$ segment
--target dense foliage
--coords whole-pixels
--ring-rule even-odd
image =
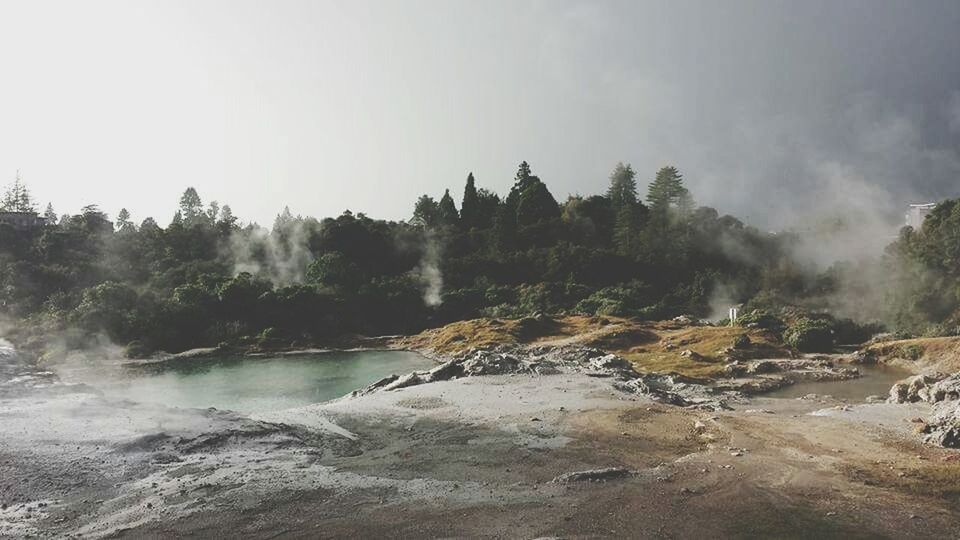
[[[646,204],[639,199],[635,172],[629,165],[617,164],[605,195],[572,196],[560,203],[524,161],[505,198],[478,186],[472,173],[467,178],[459,209],[449,189],[437,200],[427,194],[416,200],[410,222],[380,221],[352,212],[321,220],[281,213],[270,230],[240,223],[227,205],[204,204],[195,189],[186,189],[171,223],[165,228],[149,217],[137,226],[123,209],[112,223],[95,205],[59,219],[48,206],[46,226],[23,230],[0,224],[0,309],[39,333],[68,330],[79,336],[105,335],[137,354],[220,344],[287,345],[322,343],[348,334],[384,334],[410,332],[449,321],[480,316],[520,316],[539,311],[662,318],[685,314],[707,318],[722,304],[746,302],[761,308],[836,286],[837,280],[810,279],[790,256],[793,236],[762,233],[709,207],[696,207],[678,169],[668,166],[657,172],[648,186]],[[921,233],[906,232],[890,251],[924,269],[922,304],[928,321],[940,321],[957,308],[960,247],[960,209],[952,202],[939,207]],[[20,184],[8,203],[33,208]],[[930,298],[931,290],[948,285],[946,298]]]

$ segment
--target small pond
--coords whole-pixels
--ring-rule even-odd
[[[836,381],[812,382],[803,382],[765,393],[763,397],[784,398],[797,398],[810,394],[827,395],[850,401],[863,401],[867,397],[873,395],[887,396],[893,384],[912,375],[909,371],[882,366],[857,365],[856,368],[860,370],[862,376],[855,379]]]
[[[357,352],[333,352],[304,356],[260,358],[245,357],[183,360],[168,364],[126,368],[117,373],[99,374],[97,380],[83,381],[100,389],[110,398],[193,408],[213,407],[247,413],[281,410],[335,399],[392,374],[404,374],[415,370],[428,369],[436,364],[420,354],[403,351],[361,351]]]

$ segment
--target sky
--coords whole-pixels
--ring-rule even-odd
[[[658,167],[678,166],[697,201],[766,228],[801,226],[815,215],[838,213],[901,216],[906,204],[960,196],[960,2],[887,0],[722,2],[432,1],[165,0],[76,1],[0,0],[0,183],[11,181],[18,170],[43,207],[50,201],[58,213],[74,213],[87,204],[97,204],[112,216],[125,206],[137,221],[149,216],[168,224],[184,188],[194,186],[204,200],[229,204],[240,219],[268,224],[286,204],[296,215],[335,216],[348,209],[379,218],[408,219],[418,194],[441,196],[448,187],[459,204],[466,175],[472,170],[479,186],[506,193],[520,161],[526,159],[558,199],[603,192],[617,161],[632,163],[643,191]]]

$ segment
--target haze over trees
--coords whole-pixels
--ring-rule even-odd
[[[505,198],[479,186],[473,174],[467,175],[458,208],[449,188],[437,199],[427,193],[416,199],[409,222],[382,221],[351,211],[322,220],[294,215],[285,207],[269,230],[254,224],[242,224],[227,205],[204,201],[194,188],[186,188],[167,227],[148,217],[137,224],[127,209],[121,209],[113,222],[95,205],[58,219],[49,205],[47,226],[23,231],[0,225],[0,310],[20,321],[35,339],[57,332],[80,343],[102,334],[136,354],[222,344],[263,346],[323,343],[348,334],[378,335],[410,332],[460,319],[479,317],[519,317],[540,311],[660,319],[685,314],[706,318],[734,303],[775,312],[788,305],[823,312],[837,308],[837,298],[852,292],[874,312],[867,316],[913,332],[946,332],[955,322],[960,303],[960,202],[946,201],[932,214],[921,231],[905,229],[883,257],[881,287],[859,268],[841,264],[819,274],[793,257],[796,235],[764,233],[708,207],[697,207],[678,169],[668,165],[647,178],[645,203],[638,193],[643,180],[629,164],[618,163],[609,175],[609,187],[603,195],[571,196],[560,204],[529,164],[523,161]],[[36,208],[19,181],[4,194],[3,208]]]

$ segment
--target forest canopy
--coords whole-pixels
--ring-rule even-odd
[[[774,311],[793,305],[821,313],[850,308],[839,301],[854,292],[866,317],[912,333],[948,333],[955,329],[960,301],[960,202],[941,203],[918,232],[909,228],[868,268],[840,263],[822,273],[793,255],[799,235],[764,233],[710,207],[697,206],[678,168],[666,166],[649,177],[645,198],[639,194],[638,175],[628,163],[614,166],[605,194],[569,197],[561,203],[526,162],[522,162],[509,192],[502,197],[480,186],[472,173],[466,176],[459,203],[448,188],[438,197],[426,193],[414,201],[410,221],[386,221],[351,212],[322,219],[294,215],[284,208],[270,228],[240,222],[228,205],[204,201],[194,188],[185,189],[170,223],[164,227],[151,217],[135,224],[125,208],[112,220],[96,206],[86,206],[77,214],[59,216],[47,205],[45,225],[23,229],[0,223],[0,310],[37,335],[66,332],[82,340],[103,334],[135,355],[223,344],[313,344],[352,334],[374,335],[406,333],[456,320],[478,317],[518,317],[537,313],[574,313],[660,319],[683,315],[715,319],[731,305]],[[37,211],[26,187],[18,180],[2,198],[5,211]]]

